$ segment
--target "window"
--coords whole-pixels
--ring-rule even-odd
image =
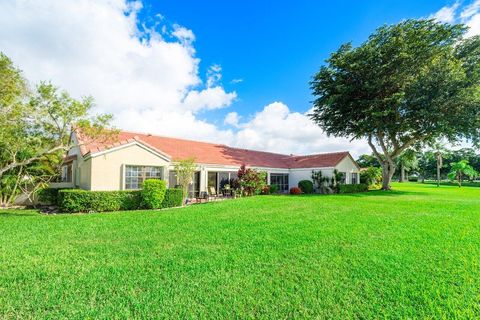
[[[358,183],[357,178],[358,174],[356,173],[351,173],[351,184],[356,184]]]
[[[281,174],[274,173],[270,174],[270,185],[276,185],[279,187],[279,191],[284,192],[288,191],[289,185],[289,178],[288,174]]]
[[[143,166],[134,166],[126,165],[125,168],[125,189],[129,190],[132,189],[141,189],[144,181],[148,179],[163,179],[163,167]]]
[[[177,179],[177,175],[176,171],[172,170],[170,170],[169,173],[169,188],[176,188],[178,185]]]
[[[72,163],[70,163],[63,166],[62,167],[61,182],[72,182]]]

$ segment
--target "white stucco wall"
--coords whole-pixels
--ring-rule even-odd
[[[346,184],[351,184],[352,182],[351,174],[356,172],[357,176],[357,183],[359,183],[359,179],[358,172],[359,174],[359,169],[353,160],[349,157],[346,157],[335,166],[335,170],[336,169],[340,172],[345,172],[346,174]]]
[[[321,171],[323,176],[330,177],[332,176],[333,172],[333,168],[310,168],[306,169],[291,169],[290,171],[289,182],[289,188],[295,187],[299,187],[298,186],[299,181],[304,180],[308,180],[312,181],[311,176],[312,174],[312,170],[317,171]]]

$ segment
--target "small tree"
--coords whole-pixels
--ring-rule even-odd
[[[182,205],[184,205],[188,194],[189,186],[193,181],[193,177],[196,170],[195,158],[188,158],[183,160],[179,160],[175,165],[174,169],[176,173],[177,178],[177,182],[181,187],[183,194]]]
[[[451,172],[447,175],[450,180],[456,180],[458,184],[459,188],[460,187],[462,186],[462,182],[464,177],[467,177],[471,179],[475,178],[478,174],[474,169],[472,166],[470,166],[467,160],[460,160],[462,161],[450,163],[451,168]]]

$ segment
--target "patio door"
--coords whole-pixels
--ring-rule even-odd
[[[199,196],[200,190],[200,171],[198,171],[194,173],[194,174],[192,183],[189,186],[189,193],[188,197],[191,199]]]

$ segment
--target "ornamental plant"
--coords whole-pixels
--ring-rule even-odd
[[[166,191],[166,183],[164,180],[154,179],[149,179],[144,181],[141,193],[142,199],[142,206],[147,209],[157,209],[162,207],[162,203],[164,199]]]
[[[299,195],[303,192],[302,191],[299,187],[292,187],[289,192],[290,192],[291,195]]]
[[[251,168],[246,168],[245,165],[242,165],[237,173],[239,185],[244,195],[249,196],[260,194],[263,189],[266,185],[266,172],[262,172]]]

